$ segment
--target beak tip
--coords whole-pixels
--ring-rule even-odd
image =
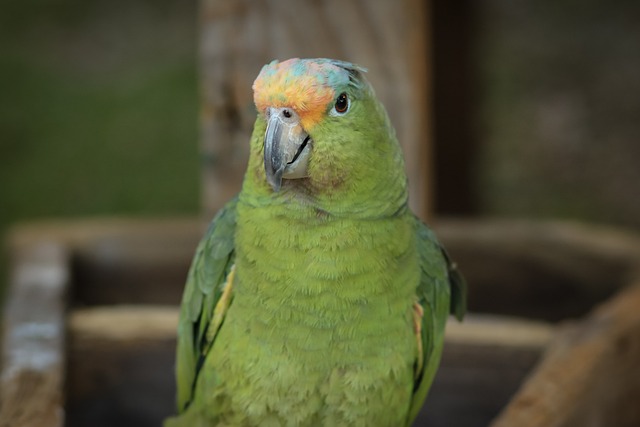
[[[270,184],[272,188],[275,193],[279,192],[279,191],[281,187],[281,183],[277,182],[279,183],[270,183]]]
[[[268,184],[270,185],[274,192],[278,192],[281,188],[282,182],[282,171],[273,171],[273,173],[267,173],[267,176],[266,176]]]

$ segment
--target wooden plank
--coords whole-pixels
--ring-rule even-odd
[[[436,232],[468,279],[470,286],[471,310],[554,320],[585,315],[594,304],[604,300],[640,274],[640,236],[629,231],[576,223],[496,220],[441,220],[436,223]],[[55,221],[15,228],[11,235],[11,248],[27,246],[43,238],[62,242],[73,255],[73,275],[83,285],[74,288],[72,303],[88,304],[127,303],[175,304],[179,302],[187,270],[197,243],[204,231],[205,223],[195,218],[189,219],[157,220],[115,219],[65,222]]]
[[[65,337],[65,297],[70,277],[68,254],[63,246],[51,241],[39,241],[13,252],[12,275],[3,316],[4,334],[2,344],[2,375],[0,381],[0,427],[58,427],[64,425],[63,392],[65,359],[64,355]]]
[[[115,253],[122,248],[109,248],[113,241],[120,246],[129,242],[133,244],[146,243],[150,250],[146,255],[152,257],[170,258],[173,250],[178,251],[186,245],[191,245],[200,238],[209,223],[193,217],[175,218],[146,218],[108,217],[106,218],[37,221],[14,225],[9,231],[7,238],[8,246],[11,252],[15,252],[44,240],[56,242],[68,248],[71,253],[89,251],[96,246],[103,246],[103,254]],[[167,247],[167,242],[172,242],[176,247]]]
[[[545,222],[508,220],[450,220],[435,223],[436,233],[468,279],[469,285],[469,300],[472,311],[521,316],[555,321],[586,315],[593,306],[605,300],[640,275],[640,236],[630,231],[571,222],[549,221]]]
[[[119,426],[152,427],[159,426],[164,418],[174,412],[174,354],[178,311],[177,307],[149,306],[110,306],[75,310],[70,313],[68,322],[69,332],[69,359],[67,381],[67,407],[69,427],[102,427]]]
[[[586,320],[567,324],[561,328],[535,372],[516,395],[502,414],[492,423],[491,427],[568,427],[601,426],[631,427],[640,425],[640,335],[640,283],[621,292],[596,310]]]
[[[410,185],[410,200],[412,208],[423,218],[428,217],[431,179],[430,152],[431,141],[430,116],[429,49],[426,28],[429,4],[418,0],[340,2],[336,0],[305,2],[286,0],[275,2],[253,2],[249,0],[202,0],[201,46],[202,105],[203,203],[210,216],[238,192],[248,157],[248,142],[255,118],[251,87],[262,66],[274,59],[284,60],[293,57],[326,57],[347,60],[369,68],[368,77],[387,109],[405,151]]]
[[[179,304],[187,271],[197,243],[204,232],[206,224],[198,219],[160,219],[150,220],[111,218],[106,219],[63,221],[50,221],[13,227],[9,237],[9,245],[14,251],[43,239],[59,242],[70,250],[74,280],[80,285],[74,287],[70,296],[71,304],[82,304],[86,305],[126,303],[157,304]]]
[[[470,303],[473,311],[523,316],[555,321],[571,316],[576,317],[586,314],[593,305],[604,300],[630,281],[640,267],[640,237],[626,230],[567,222],[545,222],[498,220],[440,220],[435,224],[437,233],[468,279],[470,286]],[[11,247],[17,248],[30,245],[42,238],[62,242],[72,254],[74,278],[83,285],[75,287],[71,296],[72,304],[142,303],[149,304],[178,304],[189,264],[197,243],[204,231],[205,223],[196,218],[168,220],[117,219],[74,221],[55,221],[16,227],[11,234]]]

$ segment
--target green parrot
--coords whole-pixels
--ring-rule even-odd
[[[437,369],[442,351],[445,325],[450,312],[461,320],[466,308],[466,284],[430,230],[408,208],[407,181],[402,153],[387,115],[364,76],[366,70],[351,63],[328,59],[292,59],[265,65],[253,85],[257,117],[250,143],[250,156],[241,192],[217,214],[197,249],[184,290],[178,329],[176,372],[178,415],[165,421],[165,427],[256,426],[409,426],[419,412]]]

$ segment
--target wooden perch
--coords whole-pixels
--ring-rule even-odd
[[[561,328],[549,348],[542,362],[500,416],[492,423],[491,427],[592,427],[632,427],[640,425],[640,284],[627,289],[597,309],[584,321],[567,324]]]

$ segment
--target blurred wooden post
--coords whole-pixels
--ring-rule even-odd
[[[432,73],[434,103],[433,107],[435,144],[433,148],[435,193],[438,215],[472,215],[478,213],[479,206],[476,171],[479,158],[479,134],[476,121],[478,114],[476,99],[477,98],[478,62],[475,54],[480,32],[476,28],[477,18],[481,3],[474,0],[431,0],[432,17],[431,26],[433,68]]]
[[[2,374],[0,381],[0,427],[62,427],[65,421],[63,388],[64,384],[65,364],[64,350],[65,346],[65,303],[70,277],[67,267],[69,255],[61,245],[50,241],[40,241],[25,247],[14,248],[12,264],[13,273],[3,317]]]
[[[492,423],[490,427],[563,427],[608,426],[630,427],[640,425],[640,407],[638,403],[640,392],[640,371],[638,367],[640,354],[640,283],[635,283],[601,306],[583,321],[563,326],[548,349],[543,360],[497,419]]]
[[[209,217],[239,190],[248,154],[248,143],[255,116],[251,87],[262,66],[274,59],[284,60],[293,57],[326,57],[351,61],[369,69],[368,77],[387,109],[404,149],[410,185],[410,203],[415,212],[426,220],[431,210],[431,183],[430,44],[427,38],[428,3],[420,0],[349,2],[326,0],[307,2],[288,0],[269,2],[254,2],[247,0],[203,0],[201,11],[201,63],[203,183],[203,205]]]

